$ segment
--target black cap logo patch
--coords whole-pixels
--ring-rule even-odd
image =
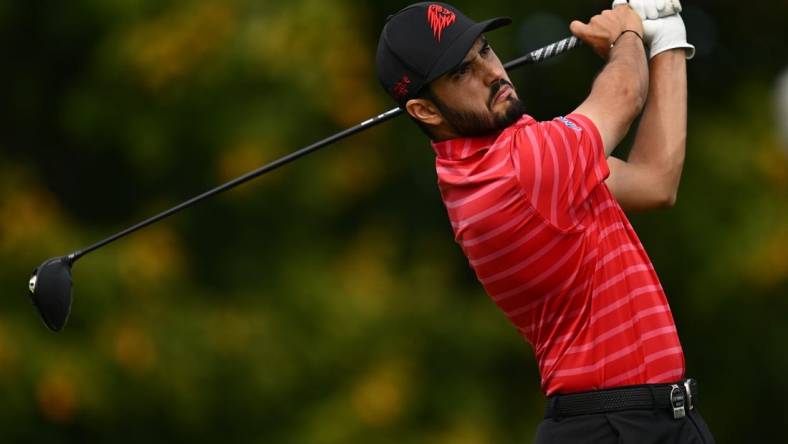
[[[440,42],[443,30],[452,25],[456,20],[456,16],[454,12],[440,5],[432,4],[428,7],[427,14],[427,19],[429,24],[433,31],[433,34],[437,41]]]
[[[410,78],[406,75],[402,75],[404,76],[396,83],[392,89],[392,94],[396,100],[400,100],[403,98],[408,96],[409,92],[409,85],[411,82]]]

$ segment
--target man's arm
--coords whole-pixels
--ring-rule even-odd
[[[603,141],[605,154],[609,155],[627,133],[631,124],[643,108],[648,88],[648,69],[644,46],[639,36],[644,35],[640,17],[627,6],[617,6],[612,10],[608,10],[592,18],[588,25],[577,21],[573,22],[570,27],[573,34],[588,44],[603,58],[608,58],[608,62],[593,84],[592,91],[586,100],[573,112],[584,115],[594,122],[599,131]]]
[[[612,157],[608,158],[608,163],[611,173],[606,183],[624,210],[642,210],[659,207],[669,207],[675,203],[685,155],[687,106],[686,53],[684,49],[674,49],[656,55],[650,62],[650,85],[647,103],[640,122],[632,149],[626,162]]]

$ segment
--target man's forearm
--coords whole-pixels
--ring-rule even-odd
[[[653,175],[652,183],[657,194],[657,199],[664,200],[666,205],[672,205],[675,200],[683,167],[685,152],[687,124],[687,99],[686,54],[683,48],[664,52],[654,57],[650,63],[650,77],[648,97],[627,163],[643,167],[642,173]]]
[[[611,50],[608,62],[606,66],[594,82],[594,88],[600,87],[602,94],[608,94],[612,91],[626,90],[626,92],[617,94],[632,99],[631,105],[631,120],[635,119],[638,114],[643,110],[643,106],[646,101],[649,85],[649,74],[645,54],[645,49],[640,37],[631,32],[626,32],[620,36],[619,40]]]
[[[609,155],[627,133],[632,122],[643,109],[648,89],[649,78],[644,46],[638,36],[631,32],[625,32],[611,49],[608,62],[594,82],[590,95],[575,111],[588,117],[597,125],[604,142],[605,154]]]

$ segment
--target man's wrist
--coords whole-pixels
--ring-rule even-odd
[[[645,42],[642,34],[632,29],[626,29],[622,31],[621,32],[617,38],[612,42],[610,47],[611,49],[615,47],[616,43],[625,36],[625,34],[631,33],[638,37],[645,48]]]
[[[672,58],[681,61],[687,61],[687,48],[679,47],[666,50],[655,55],[651,59],[652,61],[658,59],[660,60]]]

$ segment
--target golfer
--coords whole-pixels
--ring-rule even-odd
[[[684,356],[668,302],[652,264],[623,210],[640,210],[674,205],[683,164],[686,133],[686,61],[695,51],[687,42],[678,0],[619,1],[587,23],[572,22],[570,31],[607,61],[586,98],[573,112],[542,123],[525,114],[524,103],[483,33],[511,23],[506,17],[475,23],[450,4],[431,2],[414,4],[389,17],[380,36],[376,62],[381,85],[433,141],[439,187],[456,239],[485,290],[534,349],[541,376],[541,387],[548,399],[545,416],[536,433],[536,443],[710,443],[715,442],[698,411],[697,382],[686,378]],[[627,161],[609,156],[640,114],[641,120]]]

